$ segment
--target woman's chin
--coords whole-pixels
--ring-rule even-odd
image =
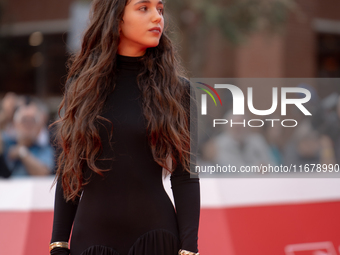
[[[159,44],[159,40],[152,42],[149,44],[148,43],[148,48],[157,47]]]

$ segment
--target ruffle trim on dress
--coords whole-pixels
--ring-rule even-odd
[[[128,255],[177,255],[180,245],[180,241],[176,235],[169,231],[165,229],[156,229],[147,232],[138,238],[129,250]]]
[[[89,247],[80,254],[83,255],[120,255],[119,253],[112,248],[107,246],[101,245],[94,245]]]
[[[139,237],[131,247],[129,250],[128,255],[176,255],[180,247],[180,241],[178,237],[171,232],[165,229],[156,229],[149,231]],[[92,245],[85,250],[79,255],[121,255],[114,249],[110,247],[102,245]]]

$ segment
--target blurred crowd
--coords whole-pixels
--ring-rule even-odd
[[[55,160],[55,150],[51,145],[50,134],[47,126],[49,115],[49,109],[40,99],[32,96],[18,95],[12,92],[8,92],[1,101],[0,120],[0,177],[5,178],[9,178],[29,176],[45,176],[54,174]]]
[[[313,116],[306,116],[298,115],[298,108],[295,116],[298,120],[298,125],[290,130],[290,133],[285,132],[289,127],[283,127],[278,121],[273,127],[271,122],[264,121],[264,125],[260,128],[253,128],[243,124],[231,125],[224,125],[219,133],[202,141],[199,147],[198,165],[208,173],[207,167],[212,166],[235,166],[238,170],[242,166],[259,166],[263,165],[280,166],[280,165],[287,166],[294,165],[303,167],[308,164],[311,169],[311,164],[326,164],[334,168],[335,164],[340,164],[340,98],[338,94],[334,93],[322,99],[319,98],[315,90],[309,85],[301,85],[311,91],[312,97],[306,106]],[[251,116],[243,115],[232,115],[232,110],[228,110],[222,119],[231,120],[235,123],[243,123],[244,120],[252,119]],[[266,119],[282,119],[282,116],[266,116]],[[260,117],[256,115],[256,120]]]
[[[198,165],[205,166],[216,164],[220,165],[243,166],[258,166],[262,164],[281,165],[326,164],[340,164],[340,98],[338,94],[334,93],[321,100],[313,88],[306,86],[312,93],[312,98],[307,106],[313,116],[300,118],[297,126],[292,129],[292,133],[285,137],[283,128],[279,123],[271,127],[271,122],[266,122],[259,132],[254,132],[252,128],[243,125],[225,126],[220,133],[202,142],[199,147]],[[8,92],[2,99],[0,105],[0,178],[8,178],[39,175],[55,175],[56,150],[51,143],[53,134],[47,127],[49,120],[49,109],[38,97],[26,96]],[[223,118],[235,122],[242,123],[244,119],[250,119],[250,116],[232,115],[232,111],[228,110]],[[267,116],[272,119],[280,119],[280,116]]]

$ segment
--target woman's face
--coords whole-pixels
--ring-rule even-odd
[[[159,43],[160,38],[162,34],[164,26],[163,8],[163,4],[161,0],[130,0],[126,6],[124,11],[123,20],[120,24],[120,40],[118,48],[118,54],[128,56],[142,56],[148,47],[156,47]],[[151,30],[157,27],[160,31]]]

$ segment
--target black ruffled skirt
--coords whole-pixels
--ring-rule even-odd
[[[170,232],[166,230],[162,229],[155,229],[148,232],[139,237],[130,249],[128,254],[121,254],[117,252],[114,248],[102,245],[93,245],[89,247],[80,254],[83,255],[177,255],[180,248],[180,242],[177,236]]]

